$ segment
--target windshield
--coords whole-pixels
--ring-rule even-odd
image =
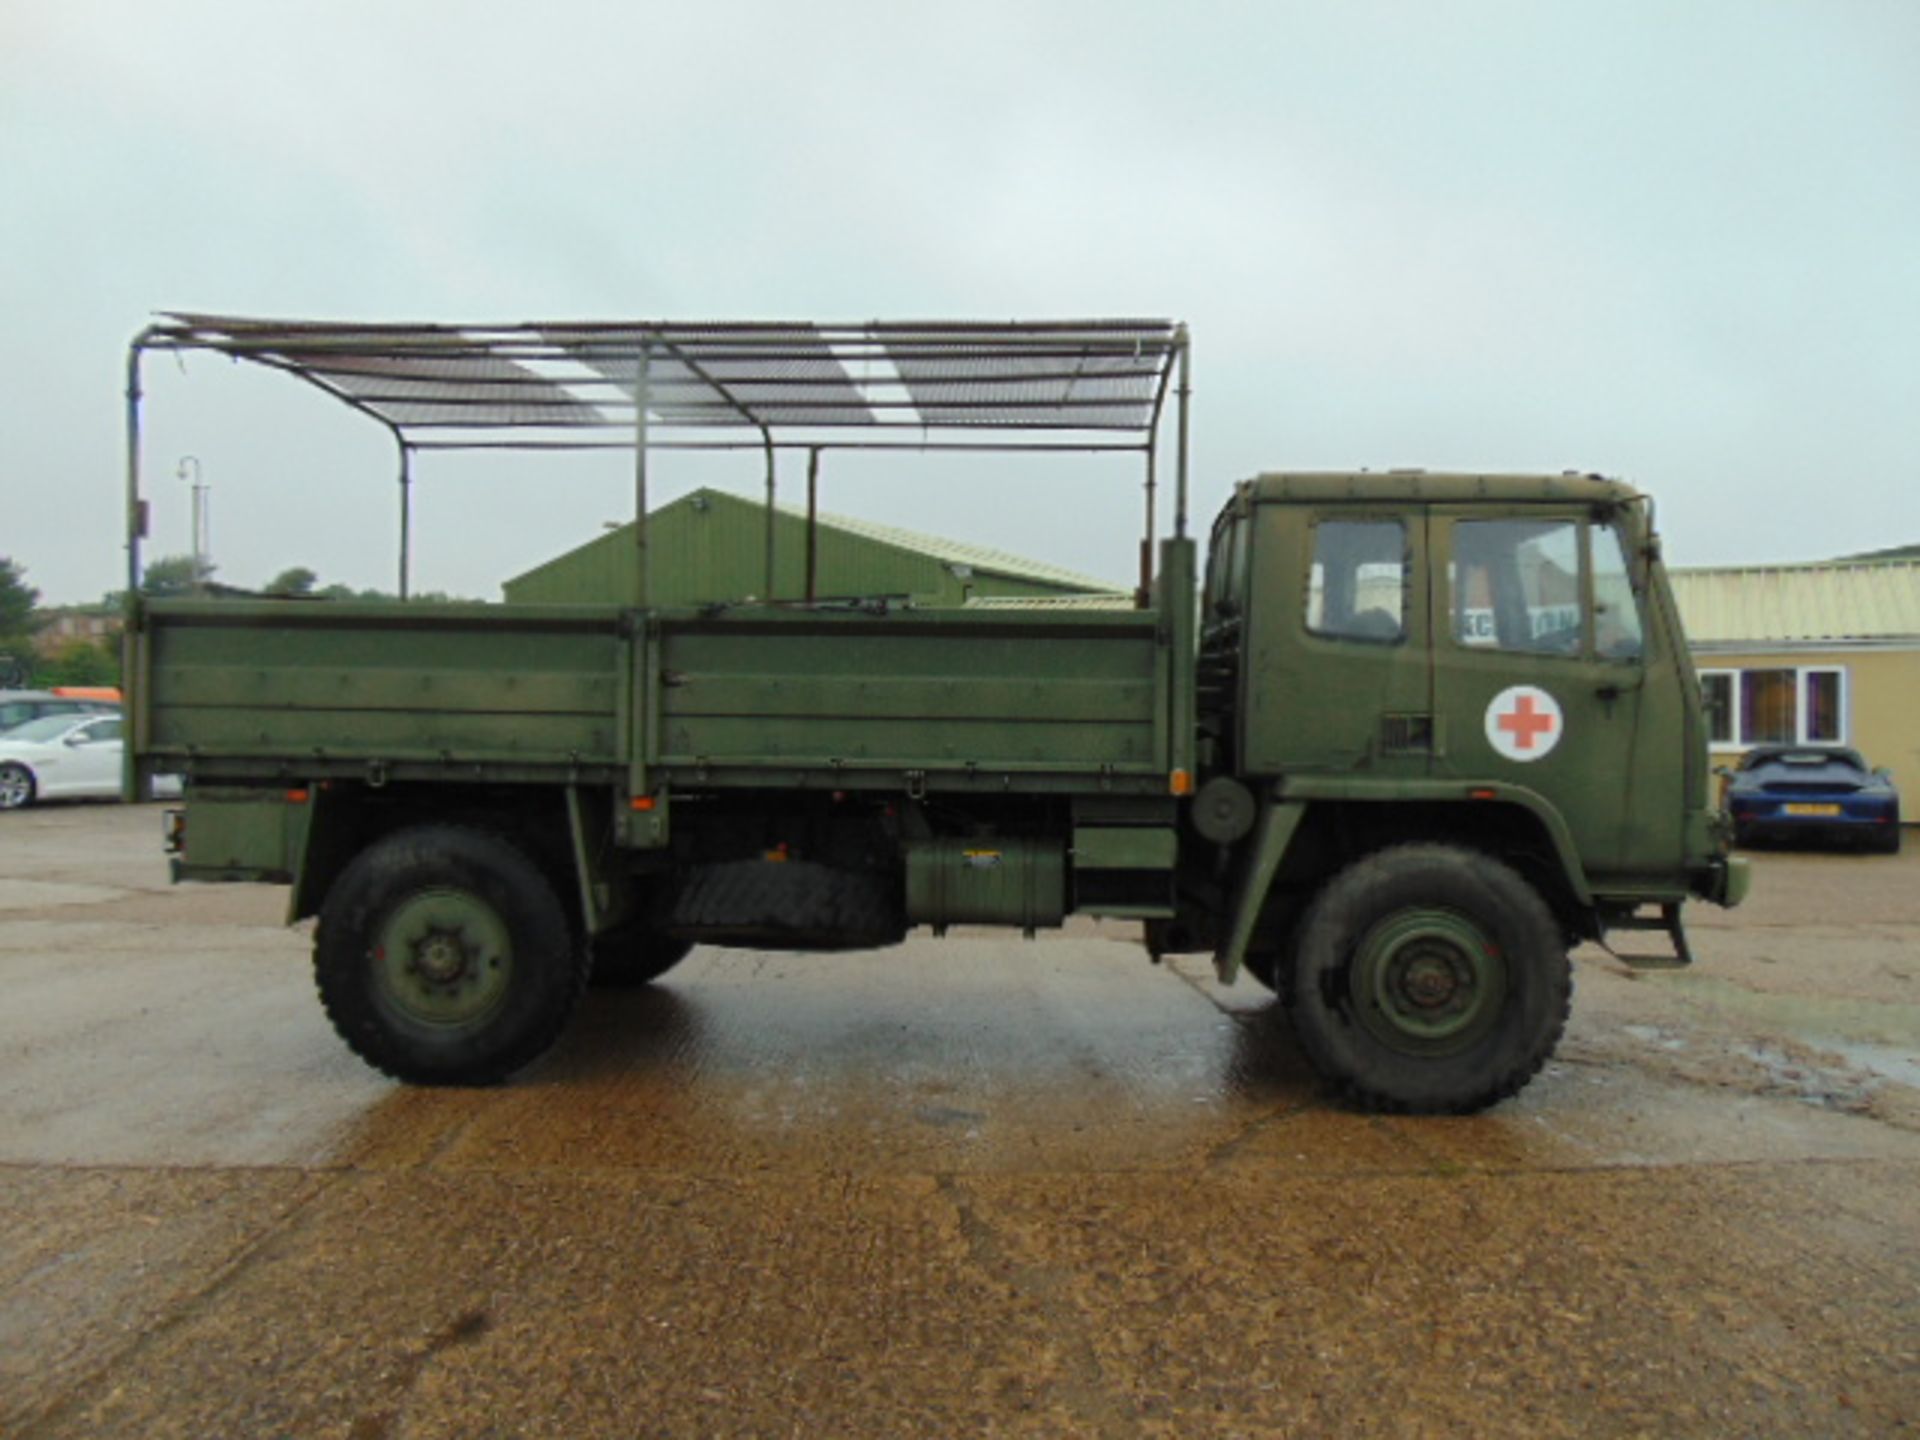
[[[42,715],[6,731],[0,737],[9,740],[43,742],[57,739],[68,730],[87,717],[70,713]]]

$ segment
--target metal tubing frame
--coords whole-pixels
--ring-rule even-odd
[[[1189,473],[1190,358],[1191,348],[1187,328],[1182,324],[1176,331],[1178,376],[1177,399],[1177,436],[1175,537],[1185,539],[1187,532]]]
[[[411,499],[412,477],[411,472],[412,450],[409,444],[396,433],[399,452],[400,528],[398,589],[399,599],[404,602],[409,598],[411,553]]]
[[[647,455],[650,450],[731,450],[755,447],[746,439],[658,439],[651,433],[652,355],[662,349],[758,433],[766,461],[766,599],[775,597],[777,451],[802,448],[809,453],[806,593],[811,599],[817,583],[817,489],[820,453],[828,449],[889,449],[983,453],[1142,453],[1146,460],[1143,589],[1156,532],[1158,433],[1176,366],[1177,433],[1174,538],[1186,538],[1189,487],[1190,333],[1181,323],[1147,349],[1127,334],[1161,323],[1144,321],[964,322],[896,326],[742,322],[691,327],[704,336],[742,336],[739,350],[710,351],[698,360],[656,327],[617,323],[549,325],[528,341],[528,326],[307,325],[175,317],[177,323],[147,325],[129,345],[126,399],[126,514],[129,605],[136,602],[142,577],[141,364],[146,350],[210,350],[286,371],[382,424],[394,436],[400,457],[399,589],[403,601],[411,594],[413,452],[431,450],[581,451],[631,448],[635,454],[636,602],[645,607],[651,595],[647,527]],[[980,422],[945,422],[941,428],[1051,432],[1080,438],[1051,440],[942,440],[927,435],[927,424],[887,424],[882,412],[915,412],[916,402],[877,399],[854,390],[868,421],[804,420],[798,428],[828,430],[859,424],[870,433],[864,440],[776,439],[773,429],[706,367],[720,360],[815,362],[828,353],[842,365],[866,351],[893,362],[906,357],[933,362],[952,358],[952,346],[972,336],[1032,359],[1086,360],[1088,354],[1154,356],[1142,369],[1101,372],[1091,378],[1119,380],[1160,377],[1145,425],[1064,424],[988,418],[1003,402],[946,397],[936,407],[945,414],[978,410]],[[336,353],[346,358],[399,358],[426,351],[441,359],[636,359],[631,439],[414,439],[412,431],[521,429],[604,430],[628,424],[623,420],[568,421],[549,428],[525,421],[396,421],[376,407],[421,396],[351,392],[325,369],[287,357],[295,348],[301,355]],[[1137,400],[1090,396],[1060,403],[1070,413],[1139,407]],[[794,398],[773,403],[782,412],[849,411],[847,401]],[[813,377],[767,375],[753,383],[802,387],[832,382]],[[1022,380],[1090,378],[1083,369],[1020,372]],[[463,377],[461,386],[526,385],[528,380],[511,376]],[[524,409],[566,408],[564,401],[519,395],[513,402]],[[950,374],[921,374],[921,384],[976,379],[964,366]],[[663,423],[670,431],[723,422],[684,417]],[[483,402],[439,395],[430,402],[444,407]],[[370,349],[369,341],[385,336],[404,348]],[[1127,441],[1091,437],[1144,431],[1145,438]],[[613,377],[581,383],[624,389]],[[694,382],[678,377],[661,382],[672,389]],[[620,409],[617,394],[601,410]],[[797,343],[779,348],[788,332]]]
[[[771,449],[793,451],[805,449],[927,452],[944,451],[975,453],[1144,453],[1151,447],[1143,442],[1090,442],[940,441],[929,438],[908,438],[908,427],[899,427],[903,438],[863,441],[808,439],[773,440]],[[407,442],[416,451],[565,451],[632,450],[633,440],[559,440],[537,439],[507,440],[414,440]],[[760,440],[648,440],[648,448],[660,451],[737,451],[768,448]]]
[[[766,498],[765,521],[765,566],[764,599],[771,601],[775,598],[776,584],[776,477],[775,452],[770,434],[766,438],[766,467],[765,478]]]
[[[651,373],[652,351],[651,344],[643,341],[637,360],[635,387],[636,407],[634,425],[635,483],[635,561],[636,565],[635,604],[644,609],[649,605],[651,589],[650,558],[648,547],[648,493],[647,456],[650,449],[648,423],[651,395]]]
[[[820,448],[816,446],[809,449],[807,485],[807,520],[804,594],[806,603],[813,604],[817,597],[817,508]]]
[[[139,593],[142,577],[141,541],[145,535],[141,481],[141,365],[144,352],[160,327],[148,326],[137,335],[129,347],[126,386],[126,529],[127,575],[126,605],[130,614]]]

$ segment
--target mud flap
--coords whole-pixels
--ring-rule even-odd
[[[1239,974],[1269,888],[1306,809],[1304,803],[1268,800],[1263,805],[1242,875],[1235,892],[1233,923],[1223,944],[1214,955],[1216,974],[1222,984],[1232,984]]]

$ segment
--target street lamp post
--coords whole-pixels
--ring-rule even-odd
[[[209,526],[206,497],[208,486],[203,482],[201,462],[197,456],[188,453],[179,460],[176,473],[183,481],[187,480],[191,466],[192,504],[191,516],[192,532],[192,582],[195,593],[202,592],[209,569]]]

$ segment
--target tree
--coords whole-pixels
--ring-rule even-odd
[[[195,557],[188,555],[175,555],[158,558],[146,567],[141,584],[141,592],[150,597],[162,598],[189,595],[201,584],[210,579],[216,567],[209,563],[197,563]]]
[[[39,599],[39,591],[25,583],[26,569],[5,556],[0,556],[0,648],[24,646],[34,629],[34,611]]]
[[[39,667],[37,678],[44,685],[118,686],[120,680],[120,661],[117,648],[110,644],[75,638],[61,646],[52,659]]]
[[[32,654],[31,637],[35,627],[35,609],[39,596],[38,590],[25,583],[25,568],[6,557],[0,557],[0,687],[23,684],[31,664]]]
[[[313,593],[318,580],[317,574],[308,567],[296,566],[282,571],[264,586],[265,594],[279,596],[307,596]]]

